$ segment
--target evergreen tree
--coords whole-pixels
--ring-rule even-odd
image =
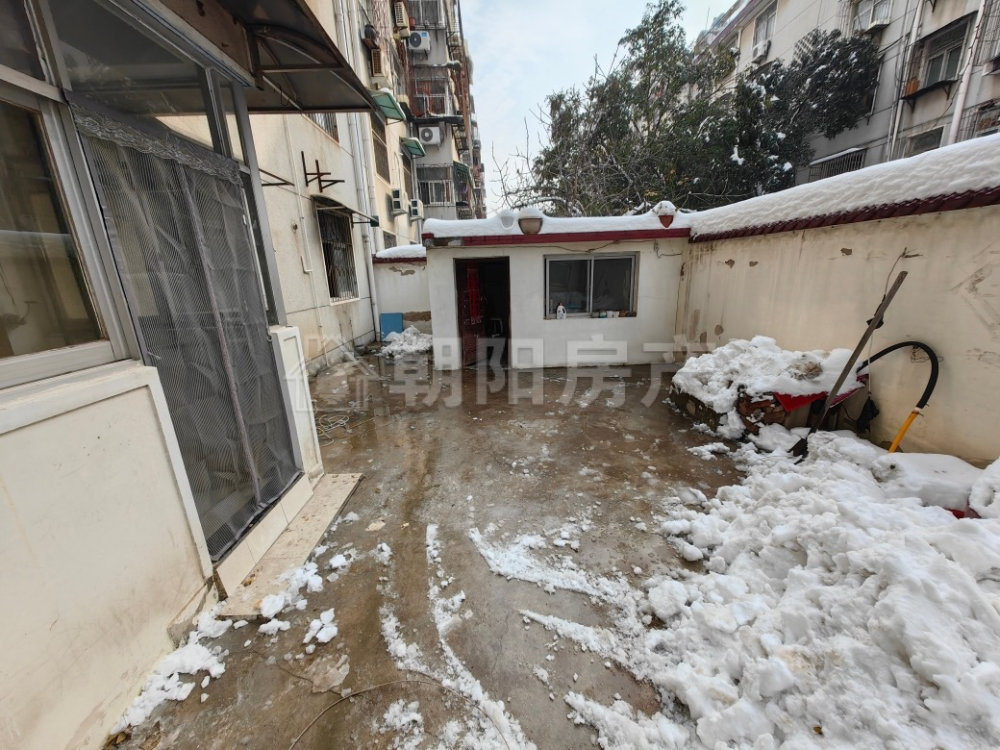
[[[659,0],[648,7],[639,25],[621,39],[616,60],[608,71],[597,71],[581,91],[571,89],[548,96],[545,122],[549,142],[527,168],[513,175],[502,169],[507,202],[514,205],[549,198],[551,210],[558,213],[616,214],[642,209],[666,198],[689,208],[707,208],[793,185],[795,170],[812,160],[809,138],[818,132],[830,138],[854,126],[867,112],[878,64],[876,48],[869,39],[813,30],[797,44],[795,56],[787,65],[779,60],[739,76],[734,85],[722,86],[735,67],[735,50],[708,50],[694,55],[677,20],[682,9],[679,0]]]

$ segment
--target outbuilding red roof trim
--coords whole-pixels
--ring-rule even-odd
[[[633,240],[676,238],[689,238],[690,229],[685,227],[660,229],[615,231],[555,233],[528,235],[494,235],[439,238],[430,233],[423,234],[422,239],[435,241],[435,246],[448,246],[450,240],[460,240],[463,247],[506,245],[547,245],[571,242],[613,242]]]
[[[690,242],[701,242],[769,234],[905,216],[972,208],[1000,204],[1000,186],[991,188],[954,193],[901,202],[860,208],[847,211],[753,226],[747,226],[721,232],[701,233],[691,236]]]

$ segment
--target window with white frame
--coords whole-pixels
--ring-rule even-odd
[[[757,16],[754,29],[754,38],[753,42],[755,47],[770,40],[773,35],[776,16],[776,3],[772,3],[767,9]]]
[[[853,15],[852,30],[856,33],[862,33],[886,26],[891,20],[891,0],[858,0],[853,7]]]
[[[563,307],[568,315],[592,315],[604,312],[630,313],[635,311],[634,296],[636,255],[615,255],[583,256],[569,256],[549,257],[545,259],[546,315],[551,316],[556,315],[559,307]]]
[[[957,80],[964,47],[968,23],[962,23],[944,29],[939,33],[928,38],[925,43],[925,63],[922,84],[925,88],[940,82]]]
[[[454,205],[454,182],[451,166],[428,166],[418,165],[418,190],[421,201],[426,205]]]
[[[70,230],[61,195],[56,185],[39,113],[0,99],[0,214],[0,359],[37,353],[97,341],[103,336],[83,274],[77,242]]]
[[[905,156],[909,157],[938,148],[941,144],[943,132],[943,127],[938,127],[910,137],[906,140],[905,152]]]

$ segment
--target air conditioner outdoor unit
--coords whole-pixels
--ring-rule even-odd
[[[406,213],[407,211],[405,204],[406,200],[401,189],[393,189],[391,201],[392,207],[392,213],[397,214]]]
[[[770,48],[771,40],[765,40],[754,45],[751,54],[751,59],[753,63],[761,62],[766,59]]]
[[[422,219],[423,217],[424,207],[422,201],[415,199],[411,199],[409,206],[409,218],[414,219]]]
[[[430,52],[431,48],[431,36],[429,31],[414,31],[409,34],[407,40],[408,48],[412,51]]]
[[[442,135],[440,127],[431,125],[433,126],[422,126],[419,130],[419,136],[420,142],[424,145],[440,145],[442,141]]]
[[[394,2],[392,7],[394,24],[396,28],[409,28],[409,18],[407,12],[405,2]]]

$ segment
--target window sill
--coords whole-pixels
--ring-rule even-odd
[[[360,297],[356,296],[345,296],[343,297],[334,297],[330,298],[330,306],[336,306],[345,303],[360,301]]]
[[[601,319],[610,320],[624,318],[633,318],[637,317],[637,312],[632,311],[628,312],[620,312],[616,315],[612,315],[597,313],[567,313],[564,318],[559,318],[555,315],[545,315],[544,320],[558,320],[563,319],[567,320],[576,319]]]
[[[954,79],[944,79],[928,84],[924,85],[912,92],[904,95],[900,97],[902,101],[912,102],[924,95],[936,90],[944,88],[948,96],[950,96],[951,89],[956,80]]]

